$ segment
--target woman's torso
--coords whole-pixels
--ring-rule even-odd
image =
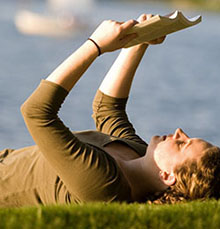
[[[74,199],[74,195],[71,195],[62,180],[48,162],[39,150],[37,146],[28,147],[16,150],[5,150],[0,152],[0,206],[13,206],[36,205],[41,204],[45,205],[50,204],[61,203],[80,202],[82,200]],[[145,150],[143,146],[137,146],[139,144],[130,142],[103,134],[96,131],[86,131],[82,132],[75,132],[75,135],[82,141],[95,146],[101,149],[103,153],[108,153],[114,160],[119,170],[120,168],[117,163],[118,159],[130,160],[141,156]],[[128,184],[123,184],[124,192],[128,192],[129,190]],[[125,178],[120,181],[126,183]],[[134,150],[135,148],[140,154],[140,155]]]

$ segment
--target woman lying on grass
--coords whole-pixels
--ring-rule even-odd
[[[105,78],[96,94],[93,105],[93,116],[98,131],[71,132],[57,116],[58,111],[65,98],[78,80],[100,53],[110,52],[122,48],[131,40],[135,38],[137,34],[125,35],[128,30],[136,23],[133,19],[123,23],[112,21],[104,21],[84,44],[57,68],[46,80],[42,80],[39,86],[21,107],[22,114],[28,129],[36,144],[37,145],[17,150],[6,149],[0,152],[0,206],[16,206],[63,203],[77,203],[97,201],[143,202],[152,199],[161,203],[171,203],[183,200],[189,200],[209,198],[219,198],[220,156],[219,148],[201,139],[188,137],[179,127],[174,133],[167,136],[153,136],[148,146],[136,133],[132,125],[128,120],[125,110],[126,104],[134,74],[149,44],[141,44],[127,49],[123,49]],[[164,38],[148,42],[152,44],[158,44],[163,42]],[[147,20],[151,15],[142,15],[138,21]]]

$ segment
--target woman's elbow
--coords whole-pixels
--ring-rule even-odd
[[[31,117],[32,112],[30,111],[32,110],[31,107],[30,107],[28,102],[26,100],[20,107],[20,109],[21,113],[24,118],[29,117]]]

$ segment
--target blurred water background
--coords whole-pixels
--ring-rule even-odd
[[[148,142],[152,135],[159,135],[173,133],[177,127],[181,127],[189,136],[203,138],[215,144],[220,144],[220,30],[220,14],[206,11],[205,9],[189,10],[178,8],[188,16],[195,16],[199,14],[203,15],[203,22],[195,27],[168,36],[166,42],[162,45],[150,47],[145,55],[136,75],[127,109],[129,116],[140,136]],[[26,146],[34,143],[26,128],[19,110],[20,106],[40,82],[44,78],[63,60],[75,50],[79,45],[83,43],[100,22],[105,19],[113,19],[121,21],[138,17],[141,13],[168,14],[176,8],[162,3],[114,1],[94,1],[86,11],[82,12],[81,20],[89,24],[88,28],[69,37],[55,37],[31,36],[20,33],[17,29],[14,22],[15,15],[19,12],[27,1],[0,0],[0,114],[0,148],[17,148]],[[98,58],[70,94],[62,108],[60,115],[66,125],[75,130],[94,129],[94,124],[91,116],[92,112],[91,106],[93,97],[101,81],[118,54],[118,53],[118,52],[106,54]],[[45,7],[45,1],[36,1],[24,6],[36,12],[42,12]]]

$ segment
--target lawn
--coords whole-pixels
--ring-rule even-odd
[[[103,203],[98,203],[79,205],[38,207],[8,208],[7,209],[1,208],[0,211],[0,228],[17,228],[15,229],[24,228],[30,229],[39,228],[64,228],[85,229],[87,228],[96,229],[100,228],[105,229],[112,228],[129,229],[142,229],[147,228],[154,229],[164,228],[169,229],[190,228],[194,228],[198,229],[203,228],[213,229],[220,228],[220,202],[212,200],[204,202],[196,202],[184,203],[173,205],[158,205],[136,204],[125,204],[113,203],[109,204]]]

